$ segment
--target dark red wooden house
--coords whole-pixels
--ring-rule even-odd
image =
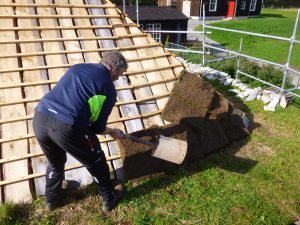
[[[202,9],[205,5],[205,14],[208,19],[228,18],[245,17],[249,17],[260,16],[262,4],[262,0],[159,0],[157,5],[164,6],[172,6],[177,8],[184,13],[189,17],[202,17]]]

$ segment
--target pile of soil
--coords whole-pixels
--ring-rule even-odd
[[[205,155],[225,147],[233,141],[249,135],[248,130],[244,127],[242,117],[244,113],[236,108],[226,99],[220,93],[216,92],[212,86],[201,78],[194,74],[184,73],[175,84],[173,88],[169,99],[162,114],[162,119],[172,123],[162,127],[154,127],[133,133],[131,135],[150,141],[155,142],[155,137],[161,135],[185,141],[187,141],[188,145],[187,154],[183,164],[186,164],[196,160],[202,159]],[[162,172],[167,173],[172,172],[179,166],[175,164],[158,158],[152,157],[153,147],[142,144],[135,143],[125,139],[119,140],[119,144],[122,150],[123,167],[125,179],[137,178],[148,175]]]

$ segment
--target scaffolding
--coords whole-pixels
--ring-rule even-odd
[[[251,78],[279,90],[281,95],[289,93],[294,96],[300,97],[300,94],[294,93],[295,91],[300,90],[299,82],[300,78],[300,72],[290,67],[290,63],[293,50],[295,44],[300,44],[300,40],[296,40],[296,33],[299,21],[300,13],[300,9],[298,10],[295,22],[292,36],[289,38],[277,36],[263,34],[231,29],[212,26],[206,24],[205,10],[203,6],[202,15],[202,32],[196,31],[157,31],[150,31],[146,30],[143,32],[156,33],[193,33],[202,35],[202,51],[197,51],[181,49],[177,49],[167,48],[167,50],[178,52],[184,52],[202,54],[202,66],[204,66],[208,63],[218,61],[231,59],[236,58],[237,62],[237,67],[236,74],[235,78],[238,79],[239,75],[243,75]],[[214,30],[218,30],[248,35],[265,38],[269,38],[282,41],[286,41],[290,42],[289,52],[286,64],[282,64],[262,59],[248,55],[242,54],[243,42],[241,37],[240,43],[240,47],[238,52],[216,46],[209,44],[206,40],[206,35],[211,33],[207,31],[208,28]],[[283,80],[281,86],[277,86],[267,81],[258,78],[252,75],[248,74],[244,72],[240,69],[240,59],[243,58],[249,59],[260,63],[274,66],[283,70]],[[216,50],[220,52],[226,53],[229,55],[226,57],[209,60],[206,57],[208,49]],[[294,74],[298,77],[298,81],[294,88],[286,89],[286,84],[288,75],[290,72]]]

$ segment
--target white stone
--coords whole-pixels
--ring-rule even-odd
[[[269,104],[269,107],[274,107],[275,108],[278,104],[280,100],[279,97],[274,97]]]
[[[219,74],[220,72],[216,70],[211,71],[209,72],[215,76],[219,76]]]
[[[232,85],[234,85],[235,87],[235,85],[240,83],[242,82],[238,79],[234,79],[232,83]]]
[[[222,72],[220,72],[219,75],[223,77],[225,77],[229,76],[228,73]]]
[[[233,80],[233,78],[230,78],[226,79],[226,80],[224,84],[226,86],[231,84]]]
[[[270,95],[276,93],[274,91],[268,90],[263,90],[263,95]]]
[[[220,84],[224,84],[226,82],[226,78],[220,78],[219,80]]]
[[[280,100],[280,103],[279,103],[282,108],[286,108],[288,103],[287,102],[286,98],[283,94]]]
[[[271,99],[276,98],[280,98],[280,94],[272,93],[274,94],[270,94]]]
[[[204,67],[203,69],[207,72],[209,72],[213,70],[212,68],[208,67]]]
[[[271,98],[270,97],[266,95],[262,95],[261,100],[265,103],[267,103],[271,101]]]
[[[257,99],[261,99],[262,97],[262,95],[258,94],[257,97]]]
[[[248,86],[244,84],[245,85],[243,85],[239,87],[241,90],[245,90],[248,89]]]
[[[229,89],[228,91],[234,93],[238,93],[236,94],[240,93],[240,90],[238,89]]]
[[[257,87],[259,88],[256,88],[252,91],[248,97],[247,99],[246,97],[246,101],[252,101],[256,99],[259,92],[262,90],[261,87]]]
[[[244,97],[246,97],[252,94],[254,90],[252,89],[248,89],[243,92],[244,93]]]
[[[244,92],[241,92],[237,94],[236,97],[243,98],[245,97]]]
[[[234,86],[238,87],[241,88],[239,87],[246,85],[241,82],[237,82]]]
[[[264,106],[264,110],[267,111],[275,111],[275,107],[270,107],[269,105],[265,105],[267,106]]]
[[[213,77],[215,76],[211,74],[205,77],[209,80],[215,80],[217,78]]]

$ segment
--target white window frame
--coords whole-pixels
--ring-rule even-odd
[[[251,0],[249,8],[249,11],[255,11],[256,9],[257,0]]]
[[[217,4],[218,0],[210,0],[209,5],[209,11],[211,12],[215,12],[217,9]]]
[[[245,10],[246,8],[246,1],[241,1],[241,10]]]
[[[151,31],[157,30],[161,30],[161,24],[159,23],[155,23],[151,24],[146,24],[146,30]],[[151,33],[153,32],[150,33],[155,41],[160,42],[161,42],[161,33]]]

